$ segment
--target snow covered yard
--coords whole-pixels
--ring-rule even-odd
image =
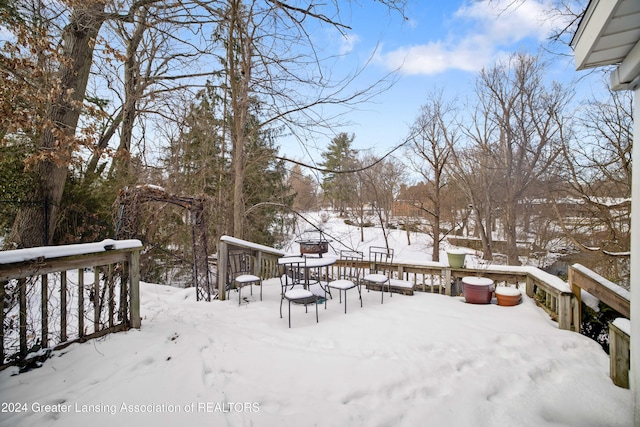
[[[238,306],[235,291],[229,301],[196,302],[195,290],[142,283],[142,328],[59,350],[43,367],[14,377],[15,368],[0,373],[0,426],[141,426],[216,426],[220,425],[289,426],[337,426],[356,425],[379,426],[632,426],[632,392],[616,387],[609,378],[609,360],[598,344],[576,333],[560,330],[528,297],[517,307],[465,304],[463,298],[417,292],[415,296],[394,295],[381,306],[379,292],[363,292],[364,308],[359,307],[356,290],[350,290],[347,315],[337,300],[330,300],[326,310],[321,305],[318,325],[312,307],[307,315],[302,307],[292,306],[292,328],[288,329],[286,304],[279,318],[279,280],[266,281],[263,302],[254,288],[254,301]]]

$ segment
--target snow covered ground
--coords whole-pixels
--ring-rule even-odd
[[[1,426],[177,426],[253,425],[258,426],[337,426],[356,425],[379,426],[632,426],[631,391],[615,387],[608,376],[609,360],[598,344],[579,334],[560,330],[529,298],[517,307],[465,304],[463,298],[419,293],[412,297],[396,295],[380,304],[379,292],[364,292],[364,308],[355,303],[353,289],[347,315],[337,300],[330,300],[326,309],[320,306],[320,321],[316,324],[314,312],[293,306],[292,329],[288,329],[286,305],[283,320],[279,316],[279,281],[265,282],[264,299],[239,306],[236,301],[195,302],[195,290],[148,284],[142,286],[143,328],[76,345],[58,352],[40,368],[15,377],[13,368],[0,373]]]
[[[256,288],[249,303],[239,306],[232,292],[230,301],[196,302],[195,290],[146,283],[141,286],[142,329],[115,334],[59,351],[40,368],[17,376],[12,368],[0,373],[0,426],[239,426],[530,426],[632,426],[632,392],[616,387],[609,378],[609,359],[598,344],[579,334],[561,330],[526,296],[518,307],[466,304],[463,298],[417,292],[414,296],[395,295],[381,304],[379,292],[363,292],[364,308],[356,304],[356,290],[350,290],[347,315],[336,299],[321,307],[319,324],[315,320],[315,312],[292,306],[292,328],[288,329],[286,304],[282,320],[279,315],[280,291],[278,278],[264,282],[264,299],[260,302]],[[418,240],[411,249],[400,245],[403,239],[400,233],[391,237],[401,253],[424,257],[428,242]],[[365,244],[379,243],[370,236]]]

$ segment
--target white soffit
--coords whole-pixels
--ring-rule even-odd
[[[634,55],[640,55],[640,48],[638,44],[640,37],[640,0],[591,0],[580,23],[571,44],[574,48],[577,71],[607,65],[621,64],[628,56],[633,51]],[[627,65],[626,69],[635,69],[639,61],[637,56],[634,65]]]

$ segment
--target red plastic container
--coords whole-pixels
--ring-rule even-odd
[[[494,281],[488,278],[476,277],[464,277],[462,279],[463,295],[467,303],[478,304],[489,304],[491,301],[494,288]]]

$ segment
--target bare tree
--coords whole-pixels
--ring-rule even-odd
[[[388,239],[390,228],[390,221],[394,203],[404,181],[405,173],[404,169],[400,162],[392,158],[381,160],[373,156],[364,156],[364,164],[369,166],[364,168],[359,172],[363,183],[363,191],[367,195],[371,209],[377,220],[382,230],[386,247],[389,248],[389,243]]]
[[[6,241],[16,247],[28,247],[52,243],[52,239],[69,166],[80,142],[75,133],[81,113],[92,61],[95,40],[102,25],[106,18],[105,3],[101,1],[89,0],[83,3],[79,3],[70,11],[69,20],[61,34],[61,50],[57,57],[57,71],[49,86],[48,103],[42,119],[42,131],[38,136],[37,148],[40,153],[33,160],[33,170],[40,179],[32,196],[34,201],[44,201],[44,210],[39,206],[25,205],[17,214],[11,231]]]
[[[247,207],[242,193],[244,178],[244,148],[252,133],[271,127],[287,129],[294,135],[302,134],[313,128],[329,129],[331,122],[327,118],[317,114],[317,107],[329,104],[353,104],[367,99],[383,87],[377,83],[362,89],[352,89],[354,76],[338,79],[333,78],[328,66],[335,60],[335,54],[323,55],[308,27],[327,26],[341,32],[349,29],[339,21],[340,3],[314,4],[301,8],[287,2],[256,0],[249,1],[227,0],[224,6],[225,13],[219,32],[226,48],[221,61],[223,65],[223,85],[226,92],[224,98],[228,106],[226,112],[229,122],[229,134],[234,174],[233,223],[233,235],[242,238]],[[401,10],[405,1],[376,0],[395,10]],[[355,70],[356,75],[362,70]]]
[[[478,80],[477,89],[478,95],[485,113],[484,118],[489,121],[488,134],[477,134],[476,143],[480,143],[482,155],[487,156],[495,171],[499,174],[501,218],[505,229],[507,262],[511,265],[519,265],[517,243],[518,235],[519,205],[526,195],[529,188],[549,174],[559,153],[565,128],[565,109],[571,94],[567,89],[556,83],[546,87],[543,81],[545,66],[538,57],[520,54],[511,57],[507,63],[499,64],[488,70],[483,70]]]
[[[426,200],[413,200],[414,205],[427,214],[431,227],[431,236],[434,242],[432,256],[433,261],[439,261],[441,233],[441,213],[442,202],[441,191],[448,182],[445,178],[447,165],[451,154],[457,144],[457,127],[454,122],[454,109],[452,104],[445,104],[442,98],[442,93],[433,93],[428,96],[427,102],[421,107],[421,111],[411,128],[408,138],[409,144],[408,149],[410,153],[408,157],[413,169],[419,173],[429,190],[425,194]]]
[[[485,142],[482,123],[478,121],[476,115],[475,127],[466,130],[476,141],[477,147],[469,147],[453,151],[449,172],[456,185],[460,187],[467,199],[467,206],[459,206],[459,210],[464,211],[464,219],[467,229],[471,227],[467,223],[472,220],[473,234],[481,239],[483,258],[487,260],[493,260],[493,233],[495,212],[497,208],[496,194],[498,185],[498,178],[495,167],[491,158],[483,148]]]
[[[61,9],[55,12],[65,29],[43,44],[56,45],[55,39],[60,40],[60,53],[54,58],[57,80],[50,79],[50,91],[45,91],[46,105],[41,121],[32,128],[43,129],[36,145],[40,151],[33,159],[33,169],[42,179],[33,195],[34,200],[46,200],[46,210],[24,207],[18,214],[7,242],[23,247],[43,244],[42,231],[46,229],[44,243],[51,243],[61,200],[72,158],[78,152],[80,144],[95,147],[96,155],[102,155],[115,130],[122,124],[120,146],[126,157],[131,147],[134,122],[140,110],[139,104],[141,93],[151,80],[144,79],[139,55],[142,50],[145,30],[152,27],[179,40],[182,34],[180,29],[162,28],[152,13],[167,12],[162,23],[180,25],[189,33],[188,39],[212,39],[201,29],[205,22],[231,24],[227,48],[234,56],[220,55],[229,71],[226,87],[235,86],[228,112],[233,108],[237,161],[238,177],[236,186],[242,188],[242,153],[239,148],[249,115],[241,111],[259,100],[274,110],[251,115],[260,118],[261,128],[325,102],[353,101],[371,95],[367,89],[340,96],[352,80],[346,79],[337,84],[325,78],[320,66],[316,75],[297,74],[307,65],[306,58],[320,58],[313,43],[307,43],[309,55],[303,59],[293,53],[290,58],[299,60],[294,68],[282,55],[295,39],[313,42],[305,27],[311,22],[326,24],[343,31],[348,29],[337,20],[340,3],[313,4],[302,9],[285,1],[257,0],[241,5],[239,1],[230,1],[232,15],[220,17],[219,11],[224,5],[217,2],[175,2],[164,0],[151,0],[114,3],[101,0],[88,0],[83,3],[62,1],[54,4]],[[89,103],[85,103],[87,85],[94,60],[94,49],[102,40],[99,36],[105,22],[120,23],[127,49],[114,55],[125,62],[123,101],[121,111],[113,116],[112,123],[99,142],[90,141],[98,134],[93,127],[78,129],[80,115],[88,111]],[[313,101],[302,102],[296,95],[311,92],[301,88],[310,83],[317,83]],[[241,226],[243,214],[241,191],[235,189],[234,205],[238,207],[235,221]],[[391,9],[401,10],[405,0],[373,0],[386,5]],[[258,60],[272,72],[256,74]],[[155,74],[153,83],[163,78],[166,83],[176,76]],[[157,70],[173,70],[177,64],[173,63]],[[194,43],[192,53],[202,53],[201,47]],[[93,161],[90,170],[99,172]],[[316,124],[324,122],[316,116]],[[277,89],[269,92],[263,88]],[[218,34],[215,28],[210,34]]]
[[[618,263],[612,262],[616,258],[626,258],[630,245],[631,150],[633,138],[632,114],[633,110],[633,97],[627,91],[609,91],[609,99],[601,100],[592,99],[585,104],[578,115],[577,134],[569,141],[565,141],[563,147],[564,173],[562,177],[566,185],[561,189],[560,196],[575,201],[576,211],[571,216],[571,221],[567,220],[567,213],[556,203],[557,218],[566,234],[580,251],[600,253],[601,260],[596,263],[604,267],[606,276],[617,279],[627,276],[624,271],[619,270]]]
[[[291,170],[288,176],[288,185],[294,195],[293,205],[293,209],[299,212],[304,212],[309,211],[318,207],[318,196],[317,192],[318,186],[314,179],[309,175],[304,174],[302,168],[298,165],[294,165]]]

